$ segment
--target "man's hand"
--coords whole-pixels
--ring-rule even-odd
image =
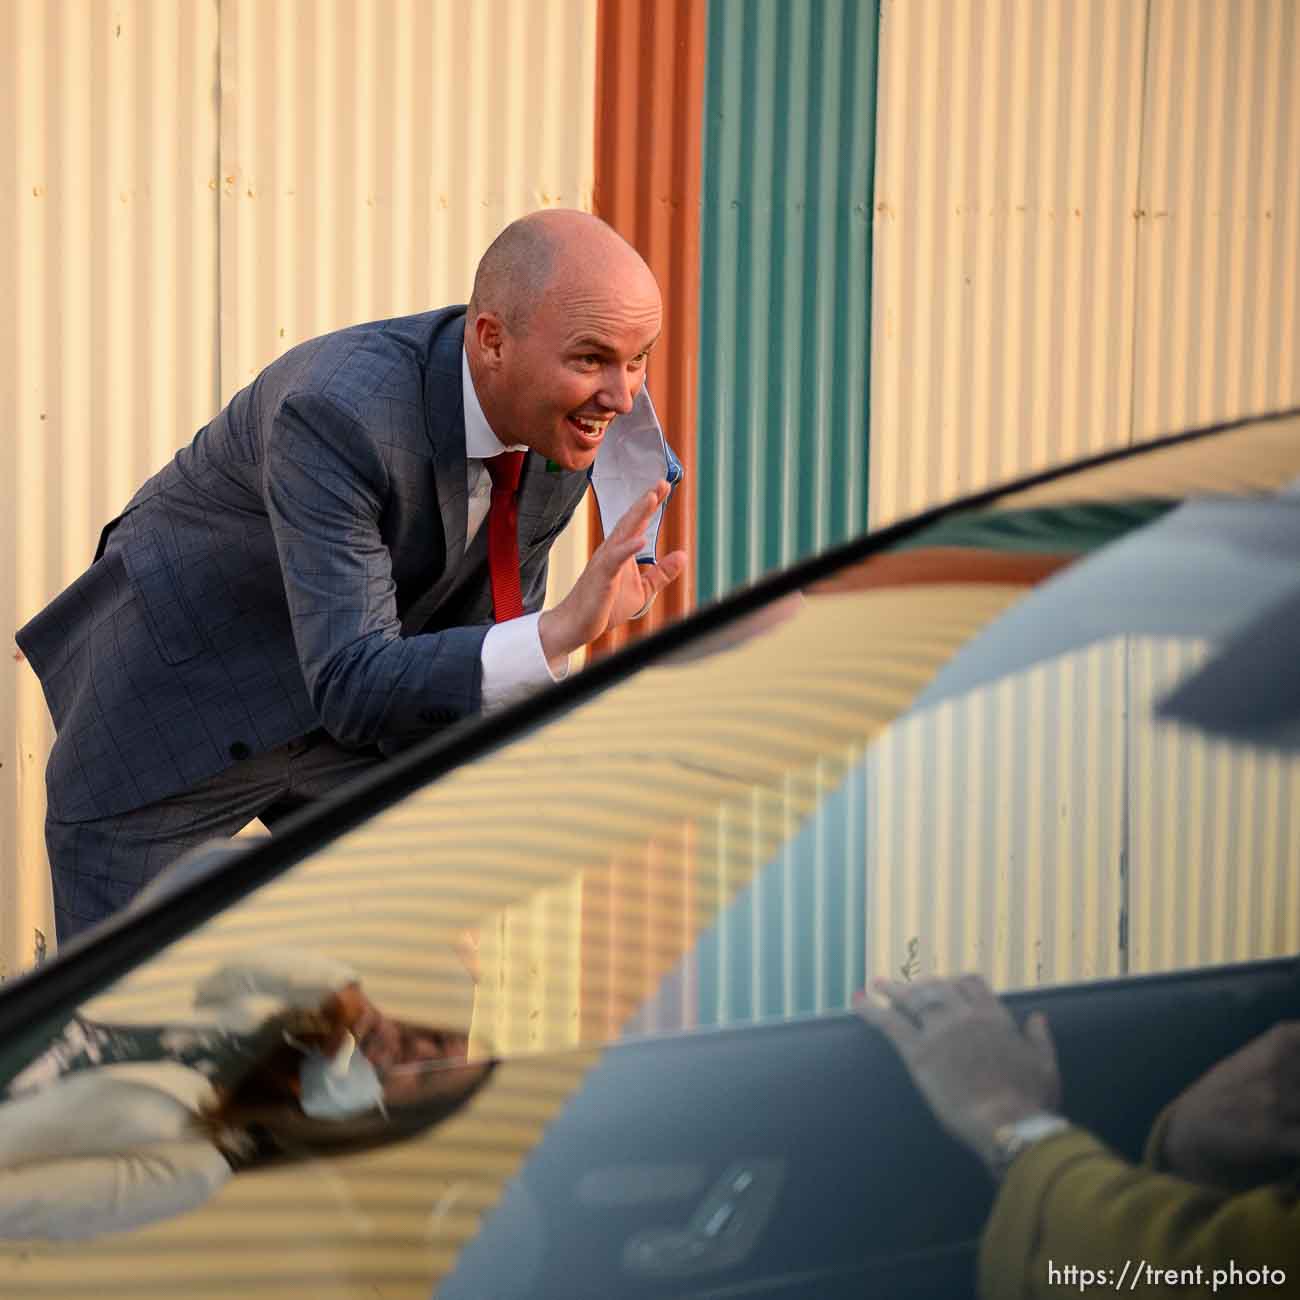
[[[544,654],[550,660],[566,656],[639,613],[685,570],[686,552],[676,550],[654,565],[637,565],[635,557],[644,544],[646,526],[669,493],[669,483],[662,481],[635,502],[593,555],[567,597],[539,618],[538,629]]]
[[[1037,1013],[1028,1019],[1023,1033],[980,976],[971,975],[951,980],[926,980],[905,984],[876,979],[871,988],[889,1003],[885,1008],[862,1002],[858,1014],[889,1037],[942,1126],[994,1167],[998,1157],[994,1134],[999,1127],[1059,1106],[1061,1089],[1055,1051],[1045,1017]]]
[[[1207,1071],[1174,1102],[1162,1150],[1165,1165],[1173,1172],[1194,1182],[1237,1191],[1269,1181],[1294,1167],[1300,1158],[1300,1020],[1280,1023]]]

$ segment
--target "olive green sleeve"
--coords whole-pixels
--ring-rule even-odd
[[[1072,1129],[1031,1147],[1013,1163],[1002,1184],[981,1243],[979,1266],[980,1293],[984,1300],[1031,1300],[1080,1292],[1078,1272],[1071,1278],[1064,1270],[1092,1269],[1094,1288],[1128,1290],[1138,1270],[1143,1275],[1132,1289],[1144,1297],[1209,1295],[1215,1268],[1268,1269],[1284,1273],[1284,1282],[1260,1287],[1260,1294],[1288,1294],[1300,1281],[1300,1197],[1294,1184],[1272,1184],[1236,1196],[1215,1192],[1145,1166],[1132,1165],[1082,1129]],[[1149,1270],[1185,1269],[1175,1286]]]

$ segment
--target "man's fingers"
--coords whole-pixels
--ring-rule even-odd
[[[644,547],[645,541],[644,533],[635,533],[627,537],[620,537],[616,534],[605,541],[593,557],[593,565],[597,559],[607,568],[606,581],[612,581],[621,567]]]
[[[648,599],[654,599],[669,585],[682,575],[685,565],[685,551],[676,551],[654,564],[640,565],[640,574],[644,587],[648,590]]]
[[[619,520],[611,536],[617,538],[625,537],[631,533],[642,531],[654,512],[659,500],[656,490],[651,490],[636,499]]]
[[[907,988],[906,984],[890,980],[882,976],[876,976],[871,981],[871,991],[890,999]]]
[[[662,575],[662,585],[666,586],[677,580],[685,570],[687,558],[686,552],[682,550],[677,550],[664,557],[656,566]]]
[[[620,519],[611,534],[611,539],[627,535],[631,532],[641,532],[652,516],[654,512],[667,496],[669,486],[666,481],[661,480],[656,486],[636,499]]]
[[[857,1014],[866,1022],[881,1031],[893,1044],[901,1054],[906,1054],[920,1031],[913,1023],[890,1006],[884,1006],[870,1002],[870,998],[864,998],[856,1007]]]

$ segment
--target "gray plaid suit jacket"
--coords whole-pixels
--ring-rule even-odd
[[[269,366],[132,498],[124,513],[106,527],[93,565],[18,633],[17,640],[40,679],[58,732],[46,774],[51,816],[69,822],[116,815],[190,788],[229,765],[322,727],[344,746],[399,748],[479,709],[480,650],[493,616],[484,526],[466,554],[467,508],[461,365],[464,307],[355,326],[300,345]],[[585,472],[547,473],[545,460],[532,453],[526,460],[519,504],[521,586],[527,611],[542,607],[549,549],[588,486]]]

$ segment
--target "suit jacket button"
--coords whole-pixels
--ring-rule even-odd
[[[230,757],[235,760],[243,760],[248,758],[251,752],[249,746],[241,741],[236,741],[230,745],[229,750]]]

